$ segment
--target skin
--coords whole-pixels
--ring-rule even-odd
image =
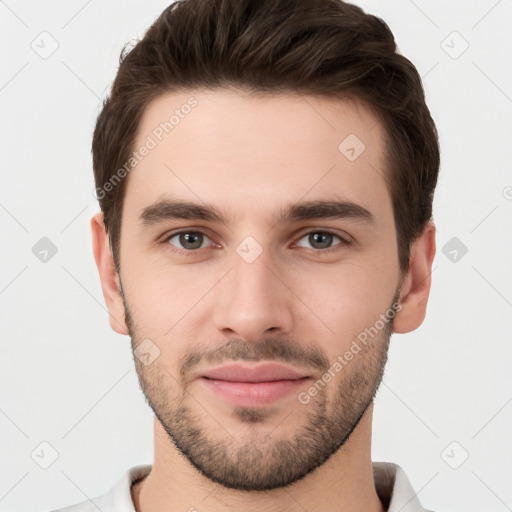
[[[341,100],[286,94],[254,98],[239,90],[225,88],[170,93],[157,98],[147,107],[141,120],[135,147],[140,147],[155,128],[193,95],[199,104],[128,174],[121,229],[120,276],[116,272],[100,212],[91,219],[93,248],[112,328],[119,334],[131,336],[133,349],[148,338],[161,352],[148,367],[134,357],[141,387],[155,414],[153,469],[147,478],[132,487],[132,497],[137,511],[212,510],[310,511],[331,510],[379,512],[385,510],[375,491],[371,461],[372,401],[381,379],[391,333],[408,333],[421,325],[426,313],[435,247],[435,228],[431,221],[411,248],[410,271],[400,276],[392,202],[384,180],[384,133],[381,123],[371,110],[358,100]],[[313,354],[320,354],[329,366],[348,350],[355,337],[377,321],[399,297],[401,306],[395,317],[307,404],[300,403],[295,392],[267,406],[236,408],[202,386],[197,376],[206,368],[214,367],[206,357],[216,349],[225,363],[249,355],[259,361],[283,361],[311,377],[299,391],[305,391],[325,373],[314,364]],[[270,217],[290,202],[347,199],[369,210],[376,222],[367,223],[352,219],[313,219],[277,224]],[[176,198],[214,205],[230,219],[226,224],[206,221],[172,219],[144,229],[138,219],[141,210],[170,193]],[[205,231],[201,247],[187,257],[172,250],[189,247],[170,233],[184,228]],[[350,134],[356,134],[366,147],[356,160],[350,162],[337,147]],[[248,235],[255,239],[263,252],[250,264],[235,250]],[[307,234],[327,231],[352,241],[347,245],[335,236],[328,247],[337,247],[328,253]],[[195,364],[185,367],[184,360],[194,353]],[[304,438],[306,426],[312,427],[312,434]],[[227,468],[236,470],[227,481]],[[261,490],[241,489],[242,484]],[[287,442],[283,452],[275,450]],[[279,347],[289,348],[284,356]]]

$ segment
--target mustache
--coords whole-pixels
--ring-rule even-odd
[[[267,360],[283,362],[314,368],[323,373],[329,368],[329,362],[325,354],[313,346],[306,346],[281,338],[268,338],[260,342],[249,342],[239,339],[230,340],[218,346],[206,348],[195,347],[180,360],[180,375],[183,379],[199,362],[214,363],[219,363],[236,360],[253,361]]]

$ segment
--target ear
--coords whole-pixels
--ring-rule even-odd
[[[410,332],[418,328],[424,321],[431,284],[432,263],[436,252],[435,231],[435,226],[432,221],[429,221],[423,232],[417,240],[411,245],[410,264],[409,270],[405,277],[400,294],[402,307],[395,317],[393,325],[395,333],[403,333]]]
[[[116,270],[105,227],[103,220],[103,213],[99,212],[91,218],[92,243],[94,256],[100,277],[103,294],[109,314],[109,320],[111,328],[116,332],[123,335],[128,335],[129,331],[126,324],[124,306],[120,290],[120,280]]]

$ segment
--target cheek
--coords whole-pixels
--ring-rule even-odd
[[[296,272],[290,287],[306,306],[298,305],[303,315],[298,322],[306,322],[310,327],[317,325],[313,330],[315,336],[327,336],[323,340],[319,337],[318,342],[322,344],[333,358],[345,349],[358,334],[375,324],[381,314],[386,312],[389,307],[396,284],[393,276],[386,275],[383,267],[375,263],[359,262],[342,264],[336,268],[332,267],[314,270],[310,269],[308,273]]]
[[[301,292],[298,296],[310,300],[312,304],[319,304],[323,311],[335,313],[347,309],[353,314],[359,312],[377,310],[384,305],[395,283],[396,276],[389,271],[390,264],[382,264],[378,258],[372,258],[365,254],[364,258],[352,257],[333,265],[326,266],[311,264],[307,267],[296,268],[289,275],[290,283]]]
[[[122,270],[124,274],[123,283],[127,300],[139,326],[150,332],[158,339],[170,339],[193,319],[195,310],[200,311],[201,307],[200,299],[206,296],[218,280],[219,271],[209,271],[206,267],[198,265],[172,265],[160,257],[158,261],[151,262],[151,260],[141,258],[140,263],[135,260],[127,261]]]

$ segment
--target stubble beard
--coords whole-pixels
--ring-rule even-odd
[[[377,336],[341,371],[306,405],[296,402],[304,416],[302,424],[291,434],[279,436],[279,425],[271,434],[260,435],[269,415],[266,408],[238,407],[233,409],[233,416],[241,423],[254,425],[252,439],[238,440],[215,422],[215,430],[201,419],[204,409],[166,368],[154,363],[147,367],[134,358],[140,387],[148,404],[174,445],[203,476],[228,488],[246,491],[265,491],[287,486],[303,478],[325,462],[345,444],[375,397],[384,373],[393,323],[392,318]],[[224,353],[231,359],[254,360],[263,359],[270,353],[282,353],[283,341],[276,338],[268,338],[264,342],[248,344],[240,340],[230,340]],[[132,350],[145,338],[136,331],[135,323],[124,297],[126,319],[132,342]],[[222,347],[216,351],[222,354]],[[397,294],[392,304],[396,304]]]

